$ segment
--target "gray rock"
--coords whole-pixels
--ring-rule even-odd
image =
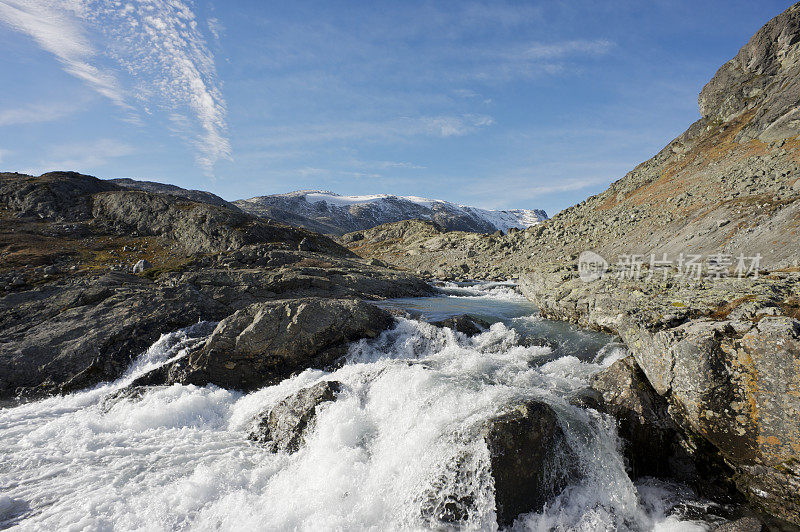
[[[147,270],[153,267],[151,263],[145,259],[141,259],[134,265],[132,269],[132,273],[137,274],[142,273]]]
[[[305,299],[271,301],[251,305],[222,320],[204,346],[190,354],[180,381],[201,385],[212,383],[225,388],[249,391],[279,382],[295,372],[310,368],[324,368],[335,364],[346,352],[348,342],[374,337],[392,325],[393,319],[389,313],[373,305],[357,300],[309,298]]]
[[[281,401],[269,411],[259,415],[256,426],[248,436],[250,440],[264,444],[273,452],[281,452],[294,453],[303,445],[305,434],[312,429],[319,405],[327,402],[334,401],[342,386],[338,381],[324,381],[317,384],[301,390]]]
[[[658,395],[636,364],[630,356],[616,362],[592,379],[591,387],[601,395],[594,405],[598,410],[611,415],[618,421],[619,433],[625,442],[624,453],[633,478],[641,476],[671,477],[687,479],[690,474],[690,464],[678,456],[679,433],[678,428],[668,414],[668,401],[663,397]]]

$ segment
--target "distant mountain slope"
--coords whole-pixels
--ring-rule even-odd
[[[168,194],[188,199],[192,201],[231,208],[238,210],[238,207],[218,196],[212,193],[206,191],[187,189],[182,188],[175,185],[159,183],[157,182],[136,180],[128,178],[118,178],[107,180],[120,186],[131,189],[154,193]]]
[[[298,191],[293,193],[254,197],[246,200],[239,200],[233,203],[246,212],[320,232],[341,235],[352,231],[368,229],[387,223],[414,219],[432,221],[444,229],[484,233],[491,233],[499,230],[506,232],[512,228],[524,229],[548,218],[544,210],[490,210],[456,204],[444,201],[411,196],[378,195],[344,196],[325,191]]]

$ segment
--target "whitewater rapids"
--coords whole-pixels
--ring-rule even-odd
[[[434,319],[466,311],[497,321],[486,331],[472,338],[408,317],[377,338],[351,344],[347,363],[335,372],[308,370],[277,385],[245,395],[219,388],[176,385],[151,389],[140,397],[112,400],[109,396],[139,375],[177,356],[210,333],[214,324],[204,323],[163,336],[117,381],[71,395],[0,409],[0,527],[27,530],[354,530],[425,529],[442,525],[428,520],[425,510],[440,493],[470,493],[476,504],[465,529],[496,529],[488,451],[482,439],[464,436],[517,399],[536,398],[552,405],[586,476],[579,484],[567,488],[541,512],[520,516],[512,528],[522,530],[706,530],[709,524],[681,519],[673,510],[680,505],[702,505],[687,488],[653,480],[634,484],[626,475],[613,422],[595,411],[571,406],[569,397],[587,386],[591,376],[625,355],[624,348],[607,337],[542,320],[508,283],[472,287],[446,286],[449,296],[387,302]],[[298,453],[273,454],[246,439],[256,415],[292,393],[322,380],[336,380],[344,384],[337,400],[320,406],[316,424]],[[529,334],[545,335],[558,344],[554,348],[531,345],[523,340]],[[469,473],[457,475],[448,469],[457,461]]]

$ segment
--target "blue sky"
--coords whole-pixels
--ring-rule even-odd
[[[345,194],[386,193],[432,197],[489,208],[545,208],[551,215],[600,191],[661,148],[699,117],[696,101],[700,88],[765,22],[788,7],[792,2],[768,0],[470,2],[293,2],[178,0],[0,0],[0,169],[38,174],[50,170],[75,170],[103,177],[132,177],[209,190],[230,200],[299,189],[325,189]]]

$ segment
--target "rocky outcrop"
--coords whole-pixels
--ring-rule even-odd
[[[204,319],[220,319],[224,313],[223,306],[188,286],[170,288],[158,285],[149,279],[121,273],[110,273],[90,282],[74,282],[58,286],[41,286],[28,291],[12,293],[0,298],[0,327],[2,331],[0,347],[0,397],[33,396],[72,391],[106,380],[112,380],[122,374],[134,357],[143,351],[162,334]]]
[[[422,280],[390,268],[370,265],[324,236],[266,221],[223,206],[194,202],[182,197],[124,189],[112,183],[81,174],[56,172],[37,177],[14,174],[0,175],[0,354],[0,399],[31,397],[70,391],[119,377],[132,360],[161,335],[203,320],[218,321],[254,303],[279,299],[309,297],[375,299],[429,294],[433,290]]]
[[[316,416],[318,407],[323,403],[334,401],[342,386],[338,381],[324,381],[303,389],[280,401],[274,408],[259,415],[255,427],[247,437],[251,440],[265,445],[273,452],[281,452],[294,453],[300,448],[304,441],[305,434],[312,429]]]
[[[737,134],[737,141],[755,139],[770,141],[796,136],[799,132],[800,118],[800,50],[800,5],[795,4],[761,28],[739,52],[736,56],[720,68],[714,77],[703,89],[699,97],[700,112],[704,117],[729,122],[749,111],[754,113],[747,126]]]
[[[167,381],[204,385],[212,383],[225,388],[249,391],[277,383],[294,373],[305,369],[330,367],[347,353],[347,343],[364,338],[373,338],[393,324],[393,318],[387,312],[363,301],[334,299],[308,298],[257,303],[238,311],[221,321],[204,345],[177,362],[171,368],[155,370],[157,375],[166,377]],[[157,384],[160,377],[144,376],[136,384]]]
[[[174,185],[149,181],[136,180],[127,178],[108,179],[107,181],[128,189],[138,190],[151,193],[164,194],[185,198],[193,202],[202,203],[206,203],[235,210],[240,210],[235,205],[212,193],[205,191],[190,189],[185,189]]]
[[[589,284],[580,280],[575,272],[560,269],[547,273],[531,273],[522,278],[522,291],[537,304],[544,315],[616,332],[629,347],[637,364],[655,391],[669,402],[669,416],[688,438],[705,442],[733,468],[733,480],[751,503],[789,522],[800,523],[800,469],[800,424],[800,323],[795,300],[800,281],[798,273],[786,273],[781,277],[747,281],[731,279],[701,284],[621,281],[612,275]],[[651,414],[656,423],[660,416]]]
[[[667,400],[656,393],[634,360],[630,356],[616,362],[593,378],[591,386],[600,396],[589,404],[618,420],[618,432],[625,442],[623,451],[633,479],[642,476],[669,477],[687,480],[693,475],[692,465],[686,462],[679,447],[680,439],[679,429],[669,415]]]

